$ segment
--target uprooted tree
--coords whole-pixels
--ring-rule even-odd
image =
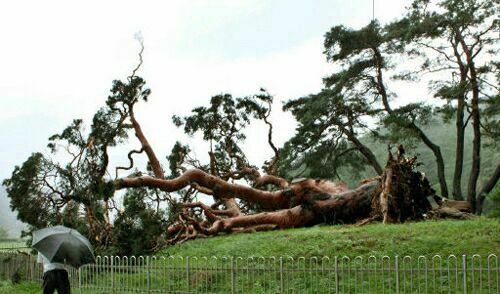
[[[142,78],[132,75],[126,82],[115,81],[105,106],[95,114],[89,131],[85,134],[81,120],[76,120],[62,132],[51,137],[48,146],[52,152],[65,151],[68,159],[64,164],[40,153],[35,153],[21,166],[15,168],[11,178],[4,181],[13,209],[17,210],[19,219],[31,225],[32,229],[60,223],[76,227],[88,235],[99,248],[118,247],[121,253],[148,250],[198,237],[226,233],[309,226],[320,223],[350,223],[378,218],[388,222],[402,222],[409,219],[420,219],[433,208],[427,197],[434,197],[434,192],[423,175],[415,170],[416,158],[405,158],[401,147],[395,156],[390,151],[388,162],[381,176],[366,181],[360,186],[351,190],[344,185],[316,179],[301,179],[290,182],[276,173],[280,155],[272,140],[272,125],[268,120],[273,98],[264,91],[254,96],[235,99],[229,95],[214,96],[209,107],[194,108],[192,116],[172,119],[177,126],[184,126],[186,133],[202,132],[204,139],[210,142],[209,161],[206,165],[192,156],[188,146],[177,143],[168,157],[170,172],[166,172],[135,115],[136,108],[140,101],[147,101],[150,91]],[[267,139],[275,154],[262,168],[266,173],[262,175],[259,168],[250,164],[239,145],[245,138],[242,130],[254,120],[261,120],[268,125]],[[128,154],[130,165],[125,167],[117,166],[112,174],[108,154],[110,149],[124,143],[132,132],[140,144],[139,150],[131,150]],[[134,157],[143,153],[147,158],[147,170],[141,173],[134,164]],[[127,190],[124,196],[124,207],[119,210],[115,195],[119,190]],[[128,171],[128,176],[118,177],[124,171]],[[113,210],[116,216],[113,222]]]

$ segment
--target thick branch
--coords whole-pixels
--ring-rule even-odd
[[[343,222],[351,223],[355,220],[363,219],[369,216],[372,210],[371,206],[373,196],[375,191],[380,188],[380,181],[376,179],[362,185],[356,189],[347,191],[334,195],[327,199],[315,201],[313,205],[313,210],[321,215],[326,221],[333,223],[345,223]]]
[[[260,177],[255,181],[254,186],[256,188],[260,188],[267,184],[272,184],[277,186],[283,189],[289,186],[289,183],[284,179],[280,177],[272,175],[266,175],[261,177]]]
[[[133,105],[129,105],[130,118],[131,122],[134,128],[136,137],[137,137],[141,144],[143,149],[147,155],[155,177],[160,178],[164,178],[164,172],[161,167],[160,163],[155,154],[151,146],[145,136],[140,126],[135,117]]]
[[[268,192],[237,184],[229,183],[221,179],[200,170],[189,170],[177,178],[170,180],[162,179],[146,176],[131,178],[123,178],[114,181],[115,188],[118,189],[136,187],[150,187],[159,188],[167,192],[177,191],[185,187],[194,183],[211,190],[217,195],[226,198],[236,197],[240,199],[260,204],[265,208],[273,209],[289,207],[290,198],[286,196],[284,191]]]
[[[290,209],[286,209],[268,213],[268,212],[252,215],[247,215],[216,221],[211,228],[206,231],[207,235],[215,235],[221,232],[229,232],[237,228],[243,228],[252,227],[258,225],[276,225],[282,228],[286,228],[301,227],[310,222],[314,219],[314,214],[311,210],[303,208],[302,206],[297,206]]]

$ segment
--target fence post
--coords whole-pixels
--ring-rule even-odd
[[[82,293],[82,288],[81,273],[81,268],[78,268],[78,283],[79,293]]]
[[[110,262],[111,268],[111,287],[112,293],[115,293],[114,280],[114,258],[115,260],[114,256],[111,256],[111,264]]]
[[[146,260],[147,276],[147,292],[150,293],[150,284],[151,286],[150,277],[150,257],[148,256],[146,256]]]
[[[399,284],[399,259],[397,254],[395,257],[395,271],[396,287],[396,293],[398,294],[400,293],[399,290],[400,289]]]
[[[338,260],[337,256],[335,256],[334,261],[334,268],[335,284],[335,293],[338,294],[339,292],[338,269]]]
[[[190,287],[190,279],[189,262],[189,256],[187,256],[186,259],[186,275],[187,287],[187,291],[189,291]]]
[[[284,288],[283,271],[283,258],[281,255],[280,260],[280,293],[283,294],[284,292]]]
[[[235,292],[235,279],[234,274],[235,276],[234,269],[234,259],[232,256],[230,259],[231,281],[231,293],[234,294]]]
[[[33,267],[34,262],[32,260],[32,256],[33,255],[29,254],[29,259],[28,264],[29,270],[28,268],[29,273],[29,277],[31,282],[35,281],[34,280],[34,265]]]
[[[465,253],[462,257],[463,265],[462,264],[463,276],[463,285],[464,289],[463,293],[466,294],[467,294],[467,275],[466,273],[467,267],[466,263],[467,261]]]

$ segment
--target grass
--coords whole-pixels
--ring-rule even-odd
[[[40,284],[32,282],[24,282],[17,284],[12,284],[12,282],[8,281],[0,281],[0,292],[1,294],[6,293],[4,294],[10,293],[8,294],[17,293],[39,293],[41,292],[41,288]]]
[[[460,221],[448,220],[389,225],[375,224],[358,227],[352,225],[322,226],[246,234],[237,234],[204,239],[194,240],[165,249],[160,255],[201,256],[290,256],[294,257],[331,256],[344,256],[354,257],[360,255],[366,256],[371,255],[379,256],[410,255],[414,256],[421,255],[477,254],[484,255],[491,253],[498,253],[500,246],[500,220],[479,218],[475,220]]]
[[[474,220],[462,221],[445,220],[391,225],[375,224],[358,227],[350,225],[338,226],[323,226],[247,234],[238,234],[194,240],[167,248],[158,254],[156,261],[152,261],[150,268],[131,268],[125,265],[141,263],[140,258],[133,262],[129,258],[126,264],[115,263],[112,272],[107,261],[97,270],[91,266],[81,273],[83,292],[96,291],[100,293],[111,293],[111,284],[119,292],[129,289],[145,290],[149,276],[150,288],[156,290],[172,290],[187,289],[217,293],[227,292],[231,283],[230,260],[221,258],[223,256],[245,257],[254,256],[292,256],[295,261],[285,260],[284,285],[288,292],[297,293],[320,291],[321,287],[330,287],[335,279],[331,271],[323,272],[320,265],[313,262],[308,258],[318,256],[351,256],[351,264],[339,259],[339,284],[343,292],[360,289],[356,281],[358,273],[349,271],[357,267],[355,256],[365,256],[365,266],[371,267],[370,261],[366,262],[366,258],[371,255],[379,256],[389,255],[392,263],[394,255],[427,256],[431,269],[434,265],[433,254],[447,255],[478,254],[484,257],[493,252],[498,255],[500,247],[500,220],[479,218]],[[243,292],[253,293],[265,291],[272,293],[279,292],[279,260],[255,258],[250,263],[252,270],[244,270],[249,264],[247,259],[234,259],[235,277],[235,286]],[[410,287],[429,283],[428,291],[437,292],[448,289],[454,293],[456,282],[460,290],[462,276],[447,275],[446,270],[442,272],[430,271],[428,278],[415,271],[412,276],[401,276],[401,286]],[[363,289],[374,287],[370,293],[379,293],[395,286],[394,273],[373,273],[373,282],[365,277]],[[35,283],[23,283],[14,285],[3,281],[0,285],[0,293],[38,293],[41,287]],[[469,281],[476,280],[476,287],[482,285],[481,291],[496,293],[498,285],[489,283],[487,273],[483,271],[482,278],[483,284],[479,283],[478,274],[474,277],[467,276]],[[161,258],[171,256],[210,257],[205,261],[201,259],[191,259],[187,270],[187,259]],[[375,279],[385,278],[386,285],[373,283]],[[444,258],[439,266],[446,269],[449,261]],[[460,258],[457,262],[451,262],[452,270],[456,265],[460,270]],[[306,267],[313,269],[317,268],[315,272],[300,271]],[[379,259],[378,268],[384,267],[384,260]],[[401,267],[410,266],[401,258]],[[474,261],[469,260],[468,268]],[[219,259],[210,259],[216,255]],[[297,257],[305,257],[302,261]]]

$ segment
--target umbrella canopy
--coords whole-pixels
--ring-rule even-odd
[[[54,226],[33,232],[33,238],[32,247],[42,254],[51,262],[65,263],[74,267],[77,268],[85,264],[94,262],[94,255],[92,247],[87,238],[86,238],[77,231],[63,226]]]

